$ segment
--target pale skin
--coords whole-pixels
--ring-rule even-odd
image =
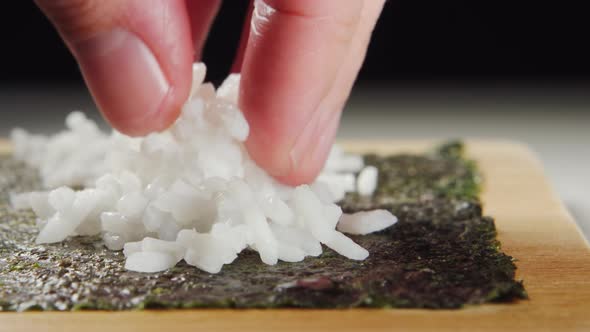
[[[255,0],[247,20],[232,70],[242,74],[239,104],[252,128],[246,146],[251,157],[269,173],[284,183],[295,185],[312,181],[322,168],[337,131],[341,112],[364,59],[370,37],[385,0]],[[90,92],[105,118],[114,128],[128,135],[140,135],[165,129],[178,117],[181,106],[189,96],[192,63],[199,60],[205,40],[221,0],[36,0],[37,4],[53,23],[78,62]]]

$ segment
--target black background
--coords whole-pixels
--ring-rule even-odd
[[[554,83],[590,80],[590,53],[586,48],[590,35],[590,20],[584,7],[576,2],[468,1],[414,0],[388,1],[375,31],[365,64],[359,78],[360,83],[455,81],[467,82],[516,81]],[[0,55],[0,83],[31,82],[82,83],[77,66],[52,26],[31,1],[18,0],[4,3],[2,11],[2,51]],[[205,49],[204,60],[210,69],[210,79],[218,83],[227,73],[238,41],[247,2],[243,0],[225,0]]]

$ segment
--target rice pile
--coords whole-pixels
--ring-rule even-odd
[[[56,188],[50,191],[15,194],[12,198],[12,205],[18,209],[32,208],[38,217],[39,234],[36,239],[38,244],[62,242],[69,236],[102,234],[105,245],[112,250],[123,250],[126,257],[125,269],[142,272],[155,272],[174,267],[180,260],[210,273],[218,273],[225,264],[230,264],[241,251],[248,248],[257,251],[263,263],[274,265],[277,261],[298,262],[309,256],[319,256],[322,252],[322,244],[351,259],[364,260],[370,253],[342,233],[365,234],[389,227],[398,220],[386,210],[378,210],[346,215],[336,203],[349,191],[371,196],[377,185],[377,169],[371,166],[364,167],[361,156],[347,154],[335,146],[332,150],[323,172],[313,184],[289,187],[276,182],[250,159],[243,145],[250,128],[237,106],[240,75],[230,75],[217,91],[211,83],[203,83],[206,71],[204,64],[195,64],[193,70],[193,85],[190,98],[183,107],[181,116],[168,130],[133,139],[115,131],[109,135],[100,131],[96,124],[79,112],[71,113],[66,120],[67,130],[50,137],[29,134],[17,128],[12,133],[15,157],[40,170],[45,188]]]

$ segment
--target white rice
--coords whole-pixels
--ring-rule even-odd
[[[361,195],[371,195],[377,183],[377,168],[364,166],[361,156],[346,154],[338,147],[333,148],[323,171],[316,182],[294,188],[282,185],[269,176],[250,159],[243,145],[249,131],[248,124],[237,106],[240,75],[231,75],[216,91],[210,83],[203,83],[206,71],[204,63],[194,64],[191,97],[183,107],[181,116],[168,130],[138,138],[131,138],[117,132],[107,135],[80,112],[71,113],[66,120],[67,130],[50,137],[32,135],[16,128],[12,134],[15,157],[39,169],[45,186],[49,191],[12,195],[13,208],[32,208],[39,218],[37,243],[52,243],[64,241],[69,236],[102,234],[105,245],[112,250],[123,250],[126,257],[125,269],[143,272],[158,272],[172,267],[183,259],[189,264],[210,273],[216,273],[235,260],[240,252],[247,248],[257,251],[265,264],[274,265],[277,261],[296,262],[322,253],[322,244],[351,259],[364,260],[369,253],[342,233],[365,234],[383,229],[395,223],[397,219],[385,210],[345,215],[336,203],[347,193],[358,190]],[[84,186],[84,190],[74,191],[73,186]]]
[[[345,214],[341,217],[337,226],[338,231],[351,234],[364,235],[382,230],[391,226],[397,222],[397,218],[388,211],[379,209],[377,210],[367,211],[363,211],[351,214]]]
[[[375,190],[377,186],[378,176],[378,169],[374,166],[367,166],[362,169],[358,175],[357,180],[357,191],[360,195],[364,196],[368,196],[372,195]]]

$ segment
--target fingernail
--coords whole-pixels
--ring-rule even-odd
[[[78,61],[87,84],[96,102],[106,118],[114,127],[130,135],[143,134],[158,127],[158,121],[163,121],[164,115],[160,114],[160,108],[171,91],[171,87],[155,56],[147,45],[135,34],[119,28],[102,33],[74,45],[74,52]]]

